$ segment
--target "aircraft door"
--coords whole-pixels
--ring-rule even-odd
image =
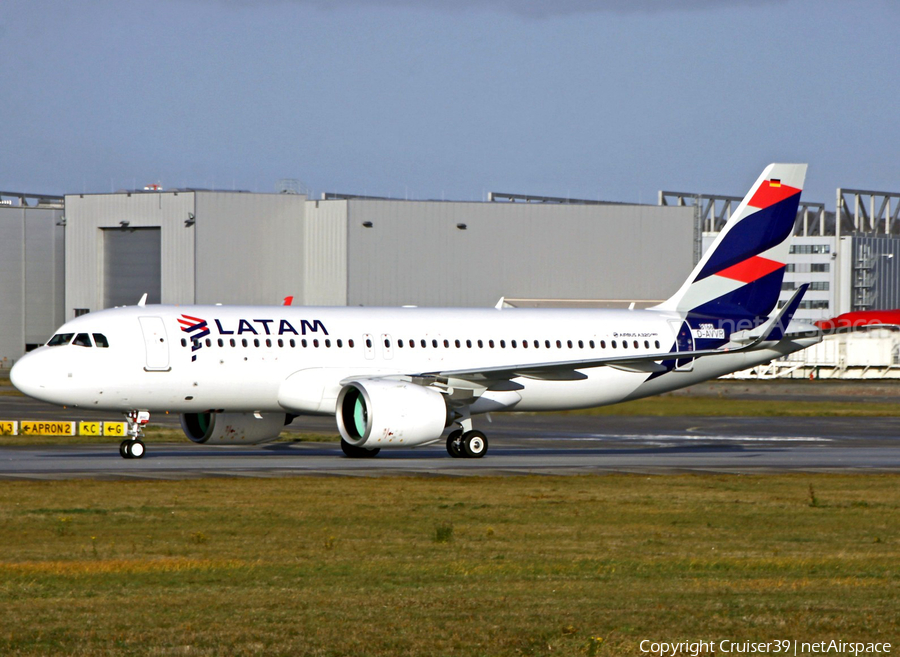
[[[383,358],[387,360],[392,359],[393,355],[392,340],[390,334],[381,334],[381,342],[382,352]]]
[[[169,348],[165,326],[161,317],[139,317],[145,348],[145,371],[167,371],[171,369],[169,363]]]
[[[442,362],[444,359],[444,350],[442,344],[442,339],[440,334],[426,334],[427,354],[427,360],[430,362]]]
[[[694,350],[694,343],[692,331],[688,323],[681,320],[670,320],[669,322],[675,335],[675,346],[677,352],[688,352]],[[693,358],[680,358],[676,360],[675,371],[692,371],[693,367]]]

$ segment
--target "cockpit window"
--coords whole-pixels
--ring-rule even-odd
[[[56,334],[48,341],[47,346],[60,346],[67,345],[73,338],[74,334],[70,333],[64,334]]]
[[[89,335],[86,333],[77,334],[72,343],[72,344],[76,346],[89,347],[93,346],[90,339]]]
[[[95,343],[98,348],[108,348],[109,344],[106,337],[102,334],[94,333],[93,338]]]

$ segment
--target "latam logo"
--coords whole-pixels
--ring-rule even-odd
[[[195,352],[201,348],[201,339],[209,335],[210,331],[206,320],[182,314],[178,321],[181,325],[181,330],[186,333],[191,334],[192,348],[192,352]],[[192,361],[196,361],[197,357],[196,353],[192,353]]]
[[[328,336],[328,332],[321,320],[300,320],[300,332],[288,320],[260,319],[239,319],[234,330],[227,330],[219,319],[214,320],[219,334],[224,335],[242,334],[265,335],[307,335],[307,333],[316,333],[320,331]]]
[[[297,336],[320,332],[327,336],[328,332],[322,321],[317,319],[312,320],[300,319],[299,330],[286,319],[241,319],[235,324],[224,323],[219,319],[212,320],[219,335],[297,335]],[[189,335],[192,345],[192,352],[195,352],[202,348],[202,339],[208,337],[211,333],[209,323],[204,319],[182,314],[178,321],[183,332]],[[192,353],[192,362],[197,360],[196,353]]]

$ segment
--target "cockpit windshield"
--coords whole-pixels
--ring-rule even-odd
[[[67,345],[72,339],[74,337],[74,333],[66,333],[62,334],[56,334],[47,342],[47,346],[52,346],[50,347]]]
[[[109,342],[104,334],[96,333],[91,334],[85,333],[74,334],[72,333],[61,333],[55,335],[47,342],[47,346],[55,347],[56,346],[63,346],[71,344],[75,346],[88,347],[109,348]]]

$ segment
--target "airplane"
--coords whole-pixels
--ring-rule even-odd
[[[62,406],[126,413],[128,436],[119,447],[123,458],[140,458],[146,453],[141,431],[153,412],[177,412],[187,438],[198,444],[255,444],[276,440],[285,425],[303,415],[334,415],[345,455],[352,458],[372,457],[385,448],[414,447],[444,441],[451,457],[480,458],[488,452],[488,437],[473,425],[473,417],[500,411],[546,411],[595,407],[659,394],[762,364],[821,341],[821,329],[791,320],[808,286],[802,284],[785,306],[776,309],[807,165],[773,164],[766,167],[705,255],[673,297],[648,309],[448,308],[296,307],[292,306],[148,305],[117,307],[83,315],[65,323],[45,345],[25,355],[12,367],[11,382],[26,395]]]

